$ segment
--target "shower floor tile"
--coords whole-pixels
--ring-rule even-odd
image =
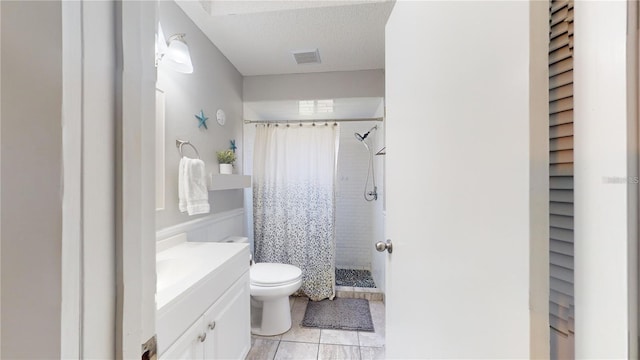
[[[339,286],[355,287],[366,288],[376,288],[375,284],[370,271],[366,270],[345,269],[341,269],[335,268],[336,278],[336,285]]]

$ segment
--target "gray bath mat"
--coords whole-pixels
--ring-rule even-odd
[[[368,300],[364,299],[336,298],[334,300],[310,301],[308,303],[302,325],[306,327],[310,327],[328,329],[353,330],[374,332],[374,329]]]

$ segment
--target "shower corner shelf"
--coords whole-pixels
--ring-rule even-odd
[[[210,181],[208,189],[210,191],[223,190],[238,189],[247,188],[251,187],[251,176],[247,175],[237,175],[239,174],[228,175],[212,174],[210,177]]]
[[[386,147],[384,147],[378,151],[375,155],[386,155]]]

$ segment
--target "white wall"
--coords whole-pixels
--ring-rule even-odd
[[[244,77],[243,98],[245,102],[295,100],[328,99],[364,97],[384,97],[384,70],[364,70],[360,71],[330,72],[299,74],[252,76]]]
[[[627,68],[627,3],[623,1],[608,2],[575,2],[575,61],[574,65],[575,103],[574,147],[575,155],[575,341],[576,358],[637,358],[637,331],[635,327],[637,308],[634,291],[637,287],[637,177],[637,130],[637,116],[628,116],[629,107],[637,106],[637,96],[629,98],[628,80],[633,87],[637,86],[637,62],[631,72]],[[606,177],[618,177],[620,182],[608,182]]]
[[[229,141],[235,138],[239,159],[236,163],[236,171],[242,174],[242,76],[237,70],[173,1],[159,1],[159,18],[166,38],[176,33],[186,33],[185,38],[190,50],[194,70],[193,74],[182,74],[160,66],[158,70],[158,87],[165,92],[166,109],[165,114],[165,209],[156,212],[156,229],[161,229],[195,219],[179,212],[177,204],[177,171],[179,156],[175,144],[176,139],[189,140],[196,146],[205,165],[207,172],[217,174],[219,166],[214,152],[229,148]],[[224,191],[209,192],[212,214],[243,207],[243,190],[228,190]],[[208,129],[198,128],[198,120],[193,116],[202,110],[209,119],[207,123]],[[223,128],[217,124],[215,114],[218,109],[225,110],[227,121]],[[185,156],[196,157],[189,147],[185,147]]]
[[[82,216],[82,105],[82,10],[80,2],[62,2],[63,59],[63,116],[64,120],[63,133],[63,153],[65,194],[63,198],[63,228],[62,263],[62,296],[61,329],[65,329],[61,341],[61,358],[80,358],[81,341],[80,326],[82,314],[81,309],[81,262],[82,226],[81,222]]]
[[[60,356],[61,329],[60,324],[61,292],[62,202],[62,44],[61,5],[60,1],[34,2],[6,2],[1,2],[1,92],[2,137],[0,141],[2,174],[1,229],[2,246],[1,253],[1,302],[2,346],[0,357],[9,359],[24,358],[55,358]]]
[[[2,275],[2,257],[1,253],[2,245],[2,208],[0,205],[0,282]],[[0,138],[1,140],[2,126],[2,90],[2,86],[0,85]],[[0,167],[0,198],[1,200],[2,186],[2,176],[1,165]],[[2,330],[0,325],[0,357],[2,353]],[[0,310],[2,307],[2,288],[0,285]],[[0,30],[2,27],[2,16],[1,14],[2,6],[0,6]],[[1,70],[2,58],[0,55],[0,68]],[[2,148],[0,145],[0,160],[1,158]],[[0,40],[0,53],[1,55],[1,38]],[[0,69],[0,83],[1,85],[1,73]],[[0,311],[0,322],[1,320],[1,309]]]
[[[540,266],[534,270],[531,263],[545,261],[531,257],[532,229],[544,229],[549,224],[531,215],[532,185],[538,186],[543,177],[531,173],[532,165],[532,139],[545,142],[545,138],[531,137],[532,122],[544,120],[533,116],[530,109],[532,93],[543,94],[548,90],[534,83],[533,76],[544,79],[544,71],[532,71],[531,64],[545,65],[546,52],[531,52],[530,43],[531,30],[546,26],[548,19],[542,18],[532,24],[529,2],[400,2],[396,3],[386,28],[386,146],[387,230],[394,244],[393,254],[388,255],[387,302],[387,337],[386,356],[390,358],[529,358],[532,353],[530,298],[532,271],[540,271],[539,276],[547,276]],[[540,313],[541,324],[549,314]]]

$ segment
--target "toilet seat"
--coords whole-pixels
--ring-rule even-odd
[[[300,280],[302,274],[301,269],[293,265],[274,263],[256,263],[250,267],[250,281],[252,286],[269,287],[274,287],[286,285],[294,283]]]

